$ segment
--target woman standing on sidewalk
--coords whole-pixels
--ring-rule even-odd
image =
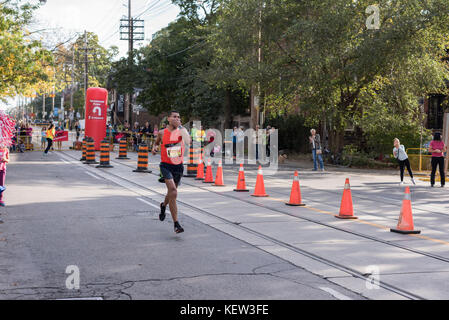
[[[405,150],[405,146],[400,144],[400,140],[396,137],[394,140],[394,146],[393,153],[396,159],[398,159],[399,164],[400,168],[400,175],[401,179],[400,186],[404,185],[403,179],[404,181],[404,175],[405,167],[407,167],[408,172],[411,178],[411,180],[414,185],[416,184],[413,175],[408,157],[408,156]]]
[[[3,201],[3,192],[5,188],[6,164],[10,162],[9,155],[9,149],[4,145],[0,145],[0,206],[5,206],[5,204]]]
[[[445,163],[444,153],[448,150],[444,143],[441,139],[441,133],[438,132],[434,134],[434,139],[430,142],[429,152],[432,153],[432,158],[431,163],[432,167],[431,178],[431,187],[434,187],[435,183],[435,177],[437,166],[439,166],[439,169],[441,181],[441,187],[445,187],[445,182],[444,161]]]

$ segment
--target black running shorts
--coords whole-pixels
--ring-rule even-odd
[[[160,170],[163,178],[167,180],[174,180],[175,184],[179,186],[184,170],[184,165],[182,164],[176,165],[164,163],[160,163]]]

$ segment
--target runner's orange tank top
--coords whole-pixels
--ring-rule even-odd
[[[161,150],[161,162],[164,163],[175,165],[183,164],[184,149],[184,145],[181,134],[179,128],[171,132],[166,127],[163,134]]]

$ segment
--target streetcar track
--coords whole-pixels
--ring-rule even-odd
[[[332,261],[315,254],[293,246],[287,243],[250,229],[241,225],[237,225],[226,219],[190,204],[178,200],[177,202],[197,212],[210,216],[236,228],[258,237],[269,241],[287,249],[344,272],[364,281],[371,281],[370,277],[365,274],[351,268]],[[254,205],[291,216],[296,218],[305,220],[355,235],[405,250],[449,263],[449,259],[395,244],[379,239],[325,224],[315,220],[295,216],[273,208],[268,208],[262,205],[256,203],[248,202]],[[379,286],[389,291],[412,300],[425,300],[424,298],[417,295],[379,280]],[[101,170],[104,174],[112,176],[135,186],[142,190],[149,191],[162,197],[166,197],[164,194],[135,182],[122,177],[109,171]],[[129,189],[140,196],[148,199],[153,202],[157,203],[157,201],[147,196],[140,194],[136,191]],[[187,185],[195,187],[224,196],[223,194],[200,187],[186,183]],[[113,161],[112,162],[128,167],[131,166]],[[63,154],[75,160],[79,160],[65,153]],[[244,200],[229,196],[229,198],[242,201]],[[265,251],[262,247],[257,247],[262,250],[273,255],[271,252]],[[222,232],[221,230],[209,225],[211,227]],[[245,242],[245,241],[230,235],[230,236]],[[275,256],[284,260],[283,257]],[[154,172],[153,175],[157,176]]]
[[[387,205],[393,205],[399,201],[402,201],[402,199],[383,198],[370,196],[372,198],[358,194],[354,194],[353,198],[367,201],[371,201],[375,200]],[[429,209],[423,208],[418,205],[414,205],[415,209],[419,210],[426,213],[441,216],[445,218],[449,218],[449,215],[444,213],[433,211]],[[317,192],[324,192],[330,194],[341,196],[341,192],[339,191],[327,190],[315,188],[308,186],[304,188]],[[369,215],[370,215],[384,219],[389,219],[387,220],[396,221],[392,218],[386,217],[382,215],[370,212]],[[112,162],[132,168],[135,168],[129,164],[113,161],[111,160]],[[274,190],[270,190],[271,193],[284,196],[284,194],[278,191]],[[249,187],[254,187],[254,185],[250,183],[245,183]],[[191,186],[198,187],[198,186],[190,184],[183,182],[185,184]],[[223,167],[223,170],[230,170],[232,169]],[[270,180],[271,175],[265,178]],[[210,190],[209,190],[202,188],[204,190],[215,192]],[[357,188],[352,187],[354,191]],[[390,201],[385,201],[387,199]]]
[[[225,197],[247,203],[266,209],[290,216],[299,219],[305,220],[313,223],[340,231],[360,237],[377,242],[419,254],[435,259],[445,262],[449,263],[449,258],[444,257],[416,249],[411,248],[407,246],[395,243],[364,234],[354,231],[335,226],[313,219],[305,217],[298,216],[287,211],[276,208],[269,205],[266,205],[251,201],[250,199],[244,200],[238,197],[208,189],[206,187],[200,186],[194,184],[186,183],[184,179],[183,184],[193,187]],[[111,162],[128,167],[132,167],[126,164],[114,161]],[[158,176],[158,175],[152,172],[152,175]],[[390,228],[385,227],[386,230]]]

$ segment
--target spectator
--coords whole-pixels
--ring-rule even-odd
[[[432,167],[431,178],[431,187],[434,187],[435,183],[435,177],[437,166],[439,166],[440,177],[441,181],[441,187],[445,187],[445,180],[444,163],[445,159],[444,158],[444,153],[448,150],[441,138],[441,133],[438,132],[434,134],[434,139],[430,142],[429,152],[432,153],[432,158],[431,163]]]
[[[76,139],[77,143],[79,140],[79,139],[81,131],[81,127],[79,122],[78,119],[75,123]]]
[[[46,131],[45,127],[42,127],[41,132],[41,149],[44,150],[45,150],[46,136]]]
[[[123,130],[126,131],[130,131],[130,126],[127,120],[124,121],[124,126]]]
[[[32,134],[33,128],[31,126],[29,122],[27,122],[26,125],[25,129],[26,131],[26,143],[27,145],[31,145],[32,139]]]
[[[261,141],[258,139],[262,137],[259,137],[259,132],[260,126],[258,125],[256,125],[256,127],[253,133],[252,142],[255,146],[256,150],[256,160],[258,160],[258,154],[259,148],[258,146]]]
[[[0,149],[0,184],[1,188],[0,193],[0,206],[5,206],[5,204],[3,200],[3,192],[5,189],[6,166],[6,164],[10,162],[9,155],[9,151],[7,147],[1,144]]]
[[[25,152],[25,148],[26,148],[23,140],[21,139],[19,140],[18,149],[20,153],[24,153]]]
[[[266,131],[265,143],[266,145],[266,153],[267,157],[270,157],[270,138],[271,130],[271,126],[267,126]]]
[[[12,152],[16,152],[17,140],[17,132],[13,135],[12,140],[12,144],[10,148],[11,153]]]
[[[400,140],[396,137],[394,140],[394,146],[393,153],[395,157],[396,159],[397,157],[400,167],[400,176],[401,180],[400,184],[401,186],[405,183],[403,182],[404,178],[405,167],[407,167],[408,172],[411,178],[412,183],[415,185],[416,183],[413,177],[413,175],[408,156],[405,150],[405,146],[400,144]]]
[[[135,122],[132,130],[132,134],[134,150],[136,152],[138,152],[138,150],[140,142],[140,132],[139,123],[137,122]]]
[[[238,129],[239,128],[235,127],[234,126],[233,131],[231,134],[233,146],[233,156],[235,159],[236,155],[236,149],[237,141]]]
[[[317,171],[317,160],[319,160],[321,171],[324,171],[324,163],[322,157],[322,151],[321,146],[320,135],[316,134],[316,130],[315,129],[311,129],[311,135],[309,138],[310,144],[312,148],[313,159],[314,167],[313,171]]]
[[[58,127],[56,127],[55,137],[60,137],[64,131],[64,130],[61,124],[59,123],[58,122]],[[58,140],[60,141],[56,141],[56,145],[58,150],[60,151],[62,148],[62,141]]]

